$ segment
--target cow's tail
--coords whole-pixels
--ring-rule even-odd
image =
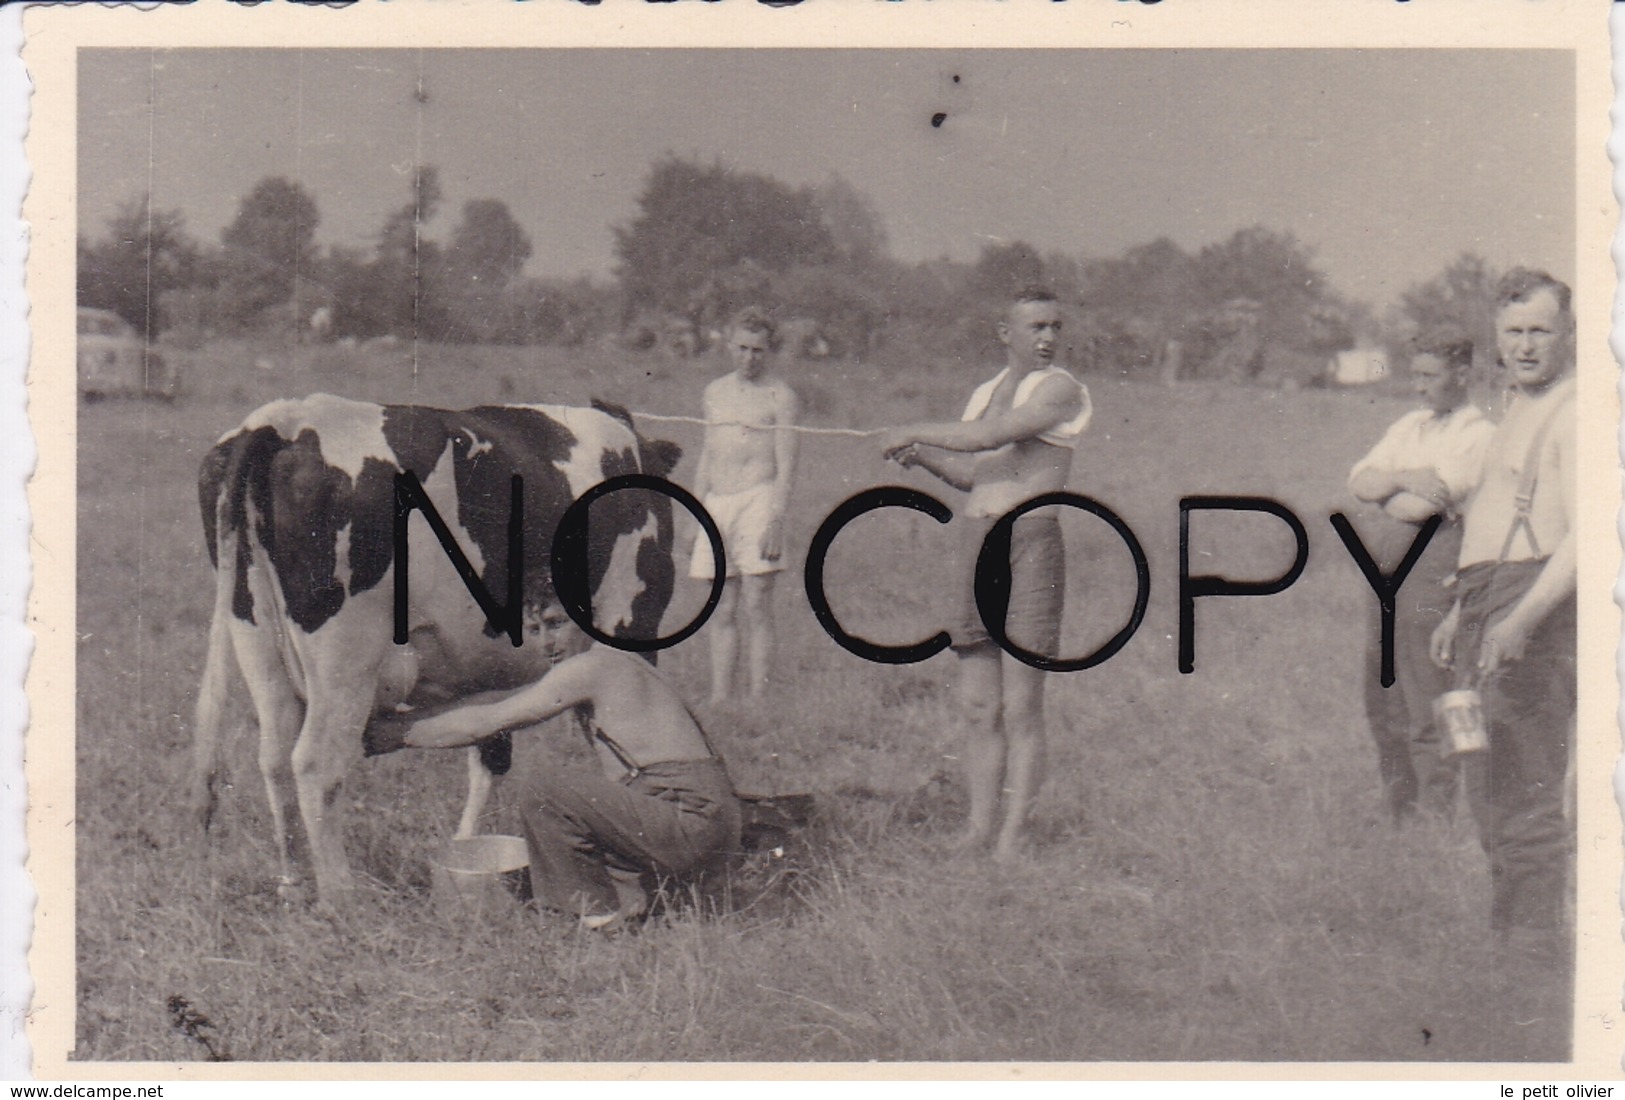
[[[202,679],[197,702],[193,738],[192,803],[197,822],[204,832],[209,829],[217,805],[218,747],[229,695],[230,667],[233,657],[229,623],[231,591],[230,564],[218,571],[217,596]]]
[[[195,711],[190,799],[194,817],[202,831],[208,831],[217,805],[217,790],[219,743],[229,700],[232,664],[235,659],[230,623],[233,612],[234,576],[240,567],[235,543],[244,535],[231,521],[232,477],[237,474],[236,463],[228,461],[229,451],[218,446],[205,462],[200,484],[201,506],[211,559],[215,567],[215,597],[206,655]]]

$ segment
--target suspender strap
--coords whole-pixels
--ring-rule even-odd
[[[1534,556],[1538,558],[1543,556],[1531,522],[1532,505],[1539,473],[1540,460],[1545,443],[1557,416],[1571,404],[1572,393],[1557,401],[1540,424],[1527,452],[1518,490],[1514,499],[1515,510],[1513,521],[1505,539],[1498,560],[1505,561],[1519,532],[1523,532]]]
[[[641,766],[633,761],[616,741],[607,734],[594,722],[590,722],[592,736],[602,743],[627,771],[629,779],[637,777],[642,774]]]
[[[627,772],[627,779],[635,779],[643,773],[641,765],[637,764],[616,741],[599,727],[595,720],[584,715],[579,715],[585,726],[589,742],[595,740],[602,743]],[[684,700],[678,695],[678,701],[698,732],[710,758],[720,759],[703,726]]]
[[[720,755],[716,751],[711,743],[704,727],[687,703],[681,696],[677,696],[681,705],[699,733],[710,757],[714,759],[720,759]]]

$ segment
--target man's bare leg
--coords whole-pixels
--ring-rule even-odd
[[[1029,814],[1041,783],[1047,747],[1043,705],[1044,672],[1026,665],[1007,655],[1002,655],[1003,712],[1002,722],[1006,748],[1004,802],[1004,815],[994,852],[996,859],[1008,859],[1018,854],[1025,837]]]
[[[732,696],[733,673],[738,647],[738,632],[737,613],[739,601],[740,578],[730,577],[726,581],[721,598],[707,628],[710,634],[712,683],[710,701],[714,703],[726,701]]]
[[[752,698],[760,698],[765,692],[770,668],[773,639],[772,598],[776,573],[744,576],[740,578],[744,632],[747,638],[748,652],[749,691]]]
[[[986,848],[994,839],[1005,774],[1006,745],[1000,719],[1001,697],[1001,653],[995,648],[988,646],[961,653],[959,659],[959,693],[965,740],[964,751],[965,769],[970,802],[969,819],[956,845],[960,850],[973,851]]]

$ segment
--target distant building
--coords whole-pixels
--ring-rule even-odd
[[[1339,352],[1333,358],[1333,376],[1337,384],[1351,386],[1372,384],[1387,377],[1389,370],[1387,353],[1379,347],[1363,346]]]

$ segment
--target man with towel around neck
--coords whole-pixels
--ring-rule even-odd
[[[1006,352],[1006,367],[974,392],[960,422],[913,424],[890,430],[882,436],[882,454],[906,467],[920,466],[969,496],[954,523],[962,529],[961,559],[965,569],[957,594],[963,608],[949,628],[959,661],[960,700],[967,736],[965,760],[970,799],[969,819],[959,847],[970,852],[991,849],[1000,860],[1017,855],[1025,838],[1027,819],[1043,773],[1046,739],[1043,703],[1044,673],[1002,651],[989,635],[977,611],[970,574],[984,537],[998,518],[1030,498],[1065,487],[1076,441],[1091,418],[1088,390],[1055,363],[1062,325],[1061,305],[1048,289],[1030,288],[1019,293],[996,328]],[[1065,588],[1064,550],[1058,518],[1052,509],[1025,514],[1014,526],[1010,554],[1012,582],[1004,633],[1014,645],[1031,652],[1058,657]]]

